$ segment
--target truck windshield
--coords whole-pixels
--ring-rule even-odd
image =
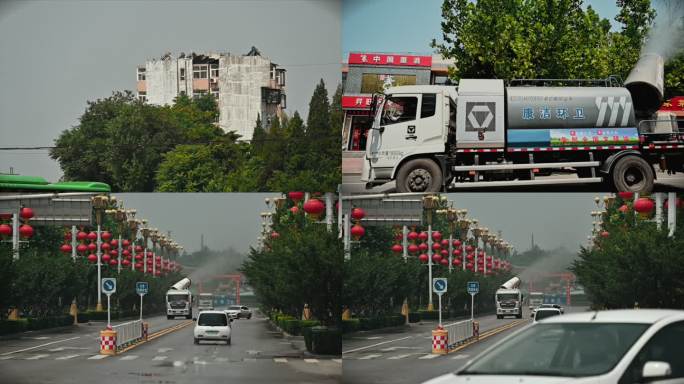
[[[504,294],[497,294],[497,301],[503,301],[518,300],[518,295],[514,293],[506,293]]]
[[[503,342],[499,347],[480,357],[464,370],[459,372],[458,375],[479,374],[506,375],[539,375],[573,377],[593,376],[603,374],[611,370],[647,328],[649,324],[627,323],[561,323],[547,324],[539,323],[525,329]]]
[[[383,106],[381,121],[381,125],[387,125],[399,123],[407,121],[415,120],[418,106],[418,97],[400,96],[388,96]]]

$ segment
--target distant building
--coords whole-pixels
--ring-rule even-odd
[[[372,120],[368,115],[373,93],[381,93],[386,86],[445,84],[448,78],[448,67],[454,64],[453,60],[447,60],[438,55],[420,55],[405,53],[391,53],[351,52],[343,66],[342,75],[344,91],[342,98],[342,107],[344,111],[344,123],[342,133],[342,169],[343,175],[360,173],[365,152],[366,140]]]
[[[285,83],[285,69],[280,68],[268,58],[262,56],[254,46],[249,53],[242,55],[234,55],[227,53],[188,54],[181,53],[175,58],[169,52],[159,59],[147,60],[145,65],[137,67],[137,94],[139,99],[155,105],[170,105],[181,93],[193,98],[208,94],[214,96],[217,100],[219,111],[218,125],[225,131],[235,131],[241,135],[241,139],[247,141],[251,140],[257,116],[261,116],[264,128],[268,129],[268,123],[275,117],[280,118],[286,106]]]

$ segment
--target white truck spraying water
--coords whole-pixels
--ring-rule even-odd
[[[519,288],[521,281],[519,277],[514,277],[507,281],[496,291],[495,296],[497,319],[501,319],[505,316],[514,316],[517,318],[522,318],[522,305],[523,297]]]
[[[192,319],[192,308],[193,298],[192,293],[189,289],[192,281],[188,278],[184,278],[172,286],[166,293],[166,299],[167,319],[171,319],[177,316],[184,316],[188,319]]]

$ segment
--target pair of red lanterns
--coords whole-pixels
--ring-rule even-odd
[[[20,210],[19,215],[24,223],[19,226],[19,233],[20,237],[25,239],[30,238],[34,235],[34,231],[33,227],[28,224],[29,220],[35,216],[34,211],[30,208],[26,207],[22,207]],[[3,222],[0,226],[0,236],[11,236],[13,232],[12,226]],[[0,216],[0,220],[11,220],[13,214],[3,213]]]

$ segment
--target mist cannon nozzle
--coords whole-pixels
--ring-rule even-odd
[[[664,61],[661,55],[653,53],[648,53],[641,56],[625,81],[624,85],[631,94],[635,112],[639,115],[649,115],[657,111],[663,102],[664,90]]]

